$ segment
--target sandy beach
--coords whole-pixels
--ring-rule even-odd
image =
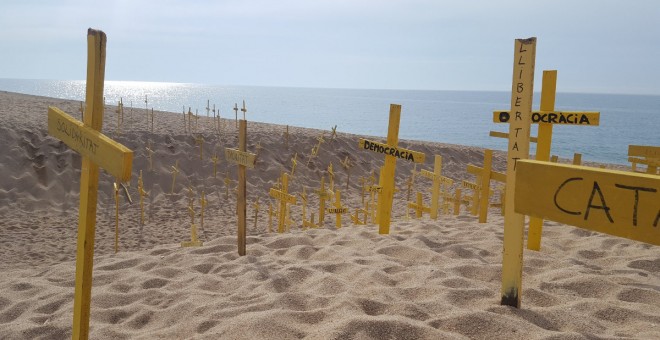
[[[503,222],[499,207],[490,208],[488,223],[482,224],[463,207],[460,215],[440,214],[438,220],[406,218],[407,186],[414,165],[398,160],[391,233],[379,236],[377,224],[354,225],[348,215],[343,216],[343,228],[335,228],[335,216],[327,213],[323,227],[303,230],[300,204],[291,207],[291,229],[285,233],[269,232],[268,202],[274,202],[267,193],[283,171],[290,172],[295,153],[298,163],[288,191],[297,195],[305,189],[308,195],[307,214],[318,213],[320,182],[332,162],[335,188],[341,192],[342,204],[353,213],[362,206],[360,177],[368,177],[384,163],[382,155],[358,149],[358,138],[365,137],[384,142],[384,136],[346,135],[338,125],[336,138],[331,138],[331,125],[324,131],[290,126],[288,146],[283,136],[286,126],[248,122],[248,151],[258,154],[256,168],[248,170],[247,256],[238,256],[236,234],[236,166],[224,160],[224,147],[237,148],[238,138],[234,120],[224,116],[220,133],[214,127],[212,117],[200,116],[195,130],[204,140],[201,160],[199,146],[192,134],[185,132],[182,113],[155,112],[153,132],[145,109],[125,109],[123,126],[118,132],[116,106],[106,105],[103,132],[134,151],[133,176],[128,188],[133,204],[120,194],[119,252],[115,254],[115,202],[112,175],[100,173],[90,330],[90,339],[627,339],[660,339],[660,250],[652,245],[583,230],[553,222],[545,222],[541,252],[524,250],[522,309],[500,305]],[[47,133],[47,106],[54,105],[80,120],[80,102],[0,92],[0,142],[5,145],[0,152],[0,256],[0,339],[64,339],[71,338],[81,157]],[[474,179],[466,171],[467,164],[483,165],[483,148],[426,142],[401,140],[399,146],[426,153],[426,163],[416,169],[433,170],[433,155],[442,155],[442,174],[457,182]],[[192,189],[198,222],[200,192],[207,194],[203,225],[198,231],[203,247],[182,248],[180,242],[190,240],[189,193]],[[421,192],[429,205],[431,181],[417,176],[412,193]],[[145,223],[141,225],[138,185],[140,170],[147,193],[144,204]],[[500,172],[506,168],[504,153],[495,151],[493,167]],[[318,136],[325,136],[317,156],[307,161]],[[172,167],[178,161],[179,170],[172,195]],[[349,157],[351,182],[340,162]],[[255,226],[254,202],[258,199],[260,205]],[[219,156],[216,175],[211,157]],[[151,171],[147,146],[153,150]],[[224,178],[232,179],[228,189]]]

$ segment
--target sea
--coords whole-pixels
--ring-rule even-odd
[[[234,106],[242,107],[245,100],[248,121],[254,121],[329,130],[336,125],[338,131],[367,136],[386,136],[390,104],[402,104],[399,138],[475,146],[506,151],[508,140],[489,136],[490,131],[508,132],[508,124],[493,124],[493,111],[510,109],[511,92],[482,91],[400,90],[310,88],[212,85],[204,84],[121,81],[105,81],[105,104],[116,105],[121,98],[126,109],[151,109],[178,113],[190,109],[200,115],[208,115],[207,107],[218,110],[223,118],[235,118]],[[561,93],[556,94],[555,109],[559,111],[600,111],[600,126],[555,125],[553,129],[552,154],[571,159],[575,153],[581,153],[583,161],[603,162],[617,164],[627,164],[628,145],[660,145],[660,96],[652,95]],[[28,94],[83,101],[85,92],[85,82],[81,80],[48,80],[0,79],[0,90]],[[539,108],[540,93],[534,93],[534,110]],[[535,149],[533,142],[530,151],[533,155]],[[533,126],[532,137],[537,134]]]

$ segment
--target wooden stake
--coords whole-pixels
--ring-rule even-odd
[[[513,208],[513,201],[515,189],[516,163],[519,159],[526,159],[529,155],[529,146],[533,89],[536,43],[536,37],[524,40],[516,39],[515,46],[511,103],[511,112],[513,116],[510,121],[506,179],[506,206],[507,210],[504,217],[504,241],[501,296],[501,304],[520,308],[522,286],[522,270],[524,223],[524,216],[515,212]]]

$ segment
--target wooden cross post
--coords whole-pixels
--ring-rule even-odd
[[[210,109],[211,111],[210,106],[210,99],[207,99],[207,104],[206,108],[207,114],[207,118],[209,117]]]
[[[193,133],[192,126],[192,120],[193,114],[191,110],[191,107],[189,107],[188,114],[188,133],[192,134]]]
[[[121,97],[119,103],[118,101],[117,110],[115,111],[117,114],[117,122],[116,133],[119,134],[121,133],[121,127],[123,120],[123,104],[122,99]]]
[[[200,133],[195,139],[196,144],[200,146],[200,160],[203,160],[203,151],[204,139],[202,135]]]
[[[535,159],[543,161],[551,160],[556,161],[556,156],[551,157],[552,130],[554,125],[599,126],[600,113],[593,111],[554,111],[555,106],[557,70],[547,70],[543,72],[540,111],[531,111],[531,123],[538,124],[538,130],[537,145]],[[543,220],[535,217],[531,217],[529,227],[527,248],[531,250],[540,250],[540,246],[542,230]],[[493,121],[496,123],[507,123],[511,117],[510,111],[497,111],[493,113]],[[504,196],[511,196],[507,194]]]
[[[227,169],[225,176],[224,182],[226,191],[226,198],[228,201],[229,197],[229,191],[231,183],[231,179],[230,179],[228,174],[228,170]]]
[[[269,215],[268,224],[268,233],[271,233],[272,231],[272,219],[273,213],[272,202],[269,202],[268,211],[268,217]]]
[[[235,149],[225,148],[225,156],[228,161],[238,164],[238,190],[237,205],[238,227],[237,235],[238,239],[238,252],[240,256],[244,256],[246,252],[246,178],[247,167],[254,168],[256,155],[246,151],[247,139],[247,120],[239,120],[239,148]]]
[[[103,120],[103,96],[106,47],[106,35],[101,31],[89,29],[87,36],[88,56],[86,90],[86,111],[81,122],[55,107],[48,107],[48,134],[59,139],[82,156],[80,190],[80,198],[74,303],[72,339],[88,339],[94,247],[99,171],[99,167],[103,168],[120,182],[129,181],[131,177],[133,152],[124,146],[114,141],[101,133]]]
[[[306,210],[307,204],[307,200],[308,196],[306,192],[306,187],[303,186],[303,191],[297,195],[300,196],[302,204],[302,224],[304,230],[307,226],[306,221],[307,223]]]
[[[246,114],[247,110],[246,107],[245,100],[243,100],[243,105],[241,111],[242,113],[243,111],[243,120],[246,120]]]
[[[288,194],[288,174],[283,172],[282,177],[281,188],[278,190],[272,187],[269,192],[270,196],[280,201],[280,206],[278,216],[278,232],[282,234],[285,230],[285,226],[287,211],[287,204],[296,204],[296,196]]]
[[[328,191],[325,188],[325,180],[324,176],[322,177],[321,178],[320,189],[315,192],[319,195],[319,218],[318,227],[322,227],[324,223],[325,211],[325,205],[326,201],[329,197]]]
[[[257,230],[257,225],[258,215],[260,207],[259,202],[259,197],[258,196],[256,200],[253,204],[253,207],[255,212],[254,217],[254,229]]]
[[[205,207],[207,206],[208,202],[205,197],[205,193],[203,190],[201,195],[200,202],[200,226],[203,231],[205,230],[204,227],[204,215]]]
[[[147,146],[146,149],[148,156],[147,155],[149,162],[149,171],[153,171],[153,156],[154,152],[152,148],[151,141],[149,141]]]
[[[203,242],[198,239],[197,232],[197,227],[195,223],[194,197],[194,192],[193,194],[192,188],[189,187],[190,196],[188,209],[189,215],[191,218],[191,241],[185,241],[181,242],[181,247],[195,247],[202,246]]]
[[[115,218],[116,216],[115,231],[115,253],[118,253],[119,233],[119,187],[117,182],[112,183],[114,187],[115,209],[115,213],[116,211]]]
[[[235,107],[233,109],[235,112],[235,116],[236,126],[237,130],[239,126],[238,125],[238,109],[239,111],[237,104],[238,103],[235,103]]]
[[[334,192],[334,175],[333,166],[331,162],[328,167],[327,171],[329,175],[329,179],[330,181],[329,186],[329,190],[333,192]]]
[[[337,131],[336,133],[337,125],[335,125],[335,126],[331,128],[331,141],[333,141],[337,136]]]
[[[151,112],[151,133],[153,133],[154,127],[154,112],[152,107]]]
[[[628,161],[631,162],[633,171],[637,171],[636,166],[638,164],[642,164],[646,165],[646,174],[657,174],[660,166],[660,146],[650,146],[632,145],[628,145]]]
[[[341,229],[342,225],[342,214],[348,213],[348,209],[343,207],[341,203],[340,191],[338,189],[335,193],[335,197],[334,208],[328,208],[328,213],[335,214],[336,214],[336,227]]]
[[[346,187],[347,191],[349,189],[350,179],[350,169],[352,165],[350,163],[349,158],[350,157],[346,156],[345,160],[341,162],[340,162],[347,174],[347,182]]]
[[[384,144],[364,139],[359,139],[359,146],[363,149],[385,154],[385,164],[383,170],[382,190],[378,205],[379,229],[379,234],[389,234],[391,214],[393,200],[396,163],[397,158],[403,159],[417,163],[423,163],[425,159],[425,155],[423,153],[401,148],[398,148],[398,140],[399,126],[401,111],[401,106],[396,104],[391,104],[390,109],[387,143]]]
[[[183,113],[184,129],[184,133],[187,133],[187,126],[186,117],[185,104],[183,107],[182,113]]]
[[[582,155],[579,153],[574,153],[574,155],[572,163],[574,165],[581,165],[582,163]]]
[[[177,176],[179,172],[178,165],[178,159],[172,167],[172,169],[171,171],[173,178],[171,192],[171,194],[174,194],[175,185],[176,177]]]
[[[145,191],[143,183],[142,170],[140,170],[140,174],[138,180],[138,191],[140,198],[140,224],[144,226],[144,196],[148,196],[148,192]]]
[[[434,170],[433,172],[423,169],[420,171],[420,175],[427,178],[432,180],[433,182],[431,193],[432,193],[432,199],[430,211],[430,217],[435,220],[438,216],[439,202],[441,189],[441,185],[444,183],[450,186],[454,182],[449,178],[445,177],[441,175],[442,163],[442,157],[439,155],[435,155],[434,160]]]
[[[410,198],[413,186],[414,186],[415,176],[417,172],[416,167],[417,169],[417,163],[415,163],[413,168],[411,171],[411,176],[410,176],[408,181],[407,182],[407,196],[406,201],[410,201]]]
[[[522,294],[522,268],[524,224],[524,216],[515,212],[513,208],[513,200],[516,187],[515,179],[516,173],[516,165],[518,160],[528,158],[529,152],[534,70],[535,65],[536,37],[527,39],[519,39],[515,41],[512,84],[511,107],[512,118],[509,123],[509,134],[506,179],[506,210],[504,220],[504,237],[501,296],[501,304],[519,308]]]
[[[219,160],[218,156],[217,155],[217,149],[214,153],[214,155],[211,159],[211,160],[213,163],[213,168],[214,178],[217,178],[217,164]]]
[[[297,164],[297,151],[292,159],[291,175],[293,178]]]
[[[501,183],[506,183],[506,176],[504,173],[498,172],[492,170],[492,150],[486,149],[484,152],[484,158],[483,167],[478,167],[468,163],[467,172],[478,177],[475,193],[476,201],[477,205],[472,208],[478,208],[479,223],[486,223],[489,205],[489,198],[492,192],[490,188],[490,181],[494,180]]]
[[[417,192],[416,203],[409,202],[407,206],[408,209],[414,209],[416,213],[416,218],[418,219],[422,218],[423,212],[431,213],[431,208],[428,206],[424,206],[423,203],[423,197],[421,192]]]

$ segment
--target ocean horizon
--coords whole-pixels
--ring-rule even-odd
[[[510,91],[388,90],[311,88],[254,86],[230,86],[184,83],[172,83],[125,81],[105,81],[105,94],[106,105],[116,105],[121,98],[126,109],[151,109],[179,113],[189,108],[200,115],[207,115],[207,100],[211,110],[215,107],[224,118],[234,118],[234,105],[241,107],[244,99],[247,107],[247,120],[253,121],[328,130],[337,124],[337,131],[370,136],[386,136],[390,103],[402,104],[399,138],[483,147],[498,150],[506,150],[507,140],[488,136],[490,131],[508,132],[508,125],[492,123],[492,111],[510,109]],[[650,95],[568,93],[557,92],[555,109],[566,111],[600,111],[600,126],[556,125],[553,130],[552,154],[571,159],[574,153],[581,153],[583,161],[603,162],[627,165],[627,145],[660,145],[660,96]],[[5,91],[80,101],[84,100],[85,80],[0,79],[0,90]],[[540,92],[534,92],[534,110],[539,108]],[[532,143],[530,150],[534,153],[536,146]],[[533,125],[532,136],[537,134]]]

